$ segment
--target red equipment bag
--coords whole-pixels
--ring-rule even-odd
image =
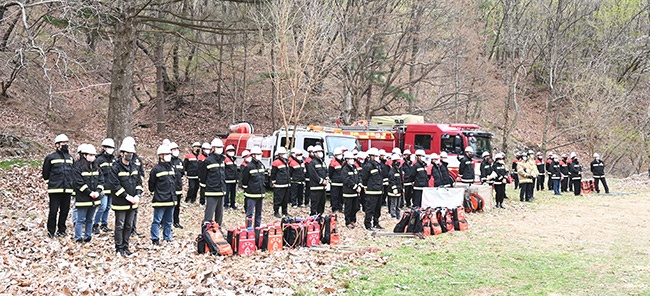
[[[265,233],[263,243],[262,250],[267,250],[265,251],[272,252],[281,251],[283,246],[282,232],[281,228],[277,228],[274,226],[270,226]]]
[[[307,233],[306,246],[309,247],[320,245],[320,226],[318,222],[314,221],[310,221],[308,222],[307,223]]]
[[[243,230],[238,233],[238,245],[237,247],[238,251],[238,255],[245,256],[253,254],[257,249],[254,231]]]

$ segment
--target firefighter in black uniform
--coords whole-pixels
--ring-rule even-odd
[[[180,201],[179,196],[176,191],[177,170],[172,163],[172,153],[171,149],[173,142],[168,145],[162,145],[157,149],[158,163],[150,172],[149,176],[148,185],[149,191],[153,193],[153,198],[151,204],[154,209],[153,220],[150,231],[152,241],[153,245],[160,245],[160,226],[163,225],[163,239],[170,243],[172,239],[172,228],[175,205]]]
[[[495,154],[495,161],[492,167],[493,173],[490,174],[495,189],[496,203],[496,208],[506,209],[504,208],[503,203],[506,195],[506,185],[508,181],[508,171],[505,164],[505,156],[502,152]]]
[[[596,192],[600,194],[599,181],[602,182],[603,186],[605,190],[605,193],[609,193],[609,189],[606,181],[604,167],[604,162],[600,158],[600,156],[597,152],[593,154],[594,159],[590,165],[590,170],[593,175],[595,188]]]
[[[568,154],[564,153],[559,163],[560,167],[561,179],[561,191],[564,192],[568,192],[569,184],[571,184],[570,177],[569,169],[568,164],[569,166]]]
[[[536,186],[536,191],[540,191],[544,190],[544,186],[546,171],[545,172],[546,165],[545,161],[544,161],[542,152],[537,152],[536,158],[535,161],[537,168],[539,174],[538,174]]]
[[[352,229],[356,227],[356,214],[358,210],[358,204],[359,206],[358,198],[363,188],[362,181],[357,169],[353,153],[351,152],[346,152],[343,154],[345,162],[342,169],[342,173],[344,177],[342,192],[344,208],[345,224],[347,228]]]
[[[226,194],[224,201],[224,208],[230,208],[237,211],[236,200],[236,193],[237,183],[239,178],[238,167],[236,161],[236,148],[232,145],[228,145],[225,150],[226,151],[225,162],[225,172]]]
[[[280,211],[281,209],[283,215],[288,216],[288,205],[290,197],[289,189],[291,182],[291,178],[289,165],[287,157],[287,152],[285,147],[279,147],[276,152],[277,157],[272,164],[270,177],[274,195],[273,200],[273,204],[274,216],[277,218],[281,218]]]
[[[461,179],[462,183],[470,185],[474,183],[474,177],[475,177],[473,160],[472,159],[474,151],[471,146],[467,146],[464,151],[464,156],[460,159],[459,168],[459,172]]]
[[[265,190],[264,182],[266,171],[264,166],[261,161],[262,153],[259,146],[254,146],[250,152],[251,160],[243,170],[241,176],[241,183],[244,190],[244,194],[246,198],[246,208],[247,228],[258,227],[261,225],[262,215],[262,209]]]
[[[493,170],[492,168],[493,164],[490,153],[488,151],[484,151],[482,155],[483,161],[481,162],[480,171],[480,179],[482,184],[485,184],[492,185],[493,181],[488,179],[487,177],[491,174]]]
[[[101,203],[104,187],[104,179],[96,162],[96,150],[94,146],[86,143],[80,151],[81,157],[74,165],[74,182],[73,186],[75,190],[75,209],[77,209],[77,220],[75,223],[74,240],[79,243],[86,242],[90,242],[92,236],[94,211]]]
[[[561,170],[560,161],[559,157],[557,155],[553,155],[552,157],[552,161],[549,166],[547,172],[549,173],[549,177],[550,179],[553,183],[552,187],[554,192],[554,195],[561,195],[560,190],[561,187],[560,184],[562,178],[562,174]]]
[[[341,212],[343,208],[342,192],[343,182],[342,168],[344,164],[342,148],[336,147],[333,153],[334,158],[330,162],[328,168],[328,174],[330,181],[330,196],[332,211],[335,212]]]
[[[582,171],[582,167],[579,162],[577,156],[576,152],[571,152],[571,162],[569,165],[569,169],[571,181],[573,185],[573,187],[574,195],[577,196],[581,194],[581,181],[583,173]]]
[[[430,176],[433,180],[434,184],[432,185],[435,187],[442,187],[444,184],[444,179],[442,175],[442,172],[444,169],[440,159],[439,155],[435,153],[432,153],[431,157],[432,163],[430,174]]]
[[[42,176],[47,185],[47,190],[49,197],[49,211],[47,223],[47,228],[49,237],[66,237],[66,220],[69,212],[71,196],[73,192],[73,158],[69,153],[69,138],[64,134],[57,135],[54,141],[56,151],[48,155],[44,160],[42,168]]]
[[[407,149],[404,151],[403,156],[402,168],[404,179],[404,199],[406,207],[411,207],[412,202],[413,188],[413,181],[412,177],[413,167],[413,163],[411,160],[411,151]]]
[[[216,138],[211,141],[212,151],[204,161],[200,164],[198,173],[200,185],[204,190],[206,205],[203,222],[205,223],[213,220],[221,226],[223,221],[224,199],[226,190],[225,175],[225,156],[223,155],[224,145],[222,139]]]
[[[399,219],[401,217],[399,205],[399,202],[402,196],[403,188],[403,172],[400,167],[400,162],[399,164],[400,156],[397,154],[392,154],[391,157],[392,165],[389,172],[389,185],[387,195],[388,193],[388,207],[391,218],[395,219]]]
[[[139,173],[138,167],[132,161],[135,154],[135,146],[129,142],[123,141],[120,147],[120,156],[113,165],[110,176],[110,184],[113,195],[112,203],[111,207],[115,215],[115,233],[114,231],[115,245],[117,254],[124,256],[131,256],[132,254],[129,248],[129,241],[133,228],[135,215],[135,211],[138,207],[143,190],[142,183],[142,178]]]
[[[413,164],[413,169],[411,174],[411,178],[414,182],[413,201],[413,207],[421,207],[423,191],[425,187],[428,187],[429,177],[426,169],[427,165],[424,160],[425,154],[424,150],[416,150],[415,154],[416,156],[416,161],[414,165]]]
[[[138,173],[142,180],[140,181],[144,182],[144,177],[145,175],[142,161],[137,153],[133,153],[131,162],[135,165],[138,171]],[[142,234],[138,232],[137,227],[138,212],[138,208],[134,208],[135,216],[134,214],[133,223],[132,234],[139,236]],[[136,143],[133,137],[129,136],[128,136],[123,139],[123,143],[125,142],[133,146],[135,150],[136,144]]]
[[[112,196],[109,184],[108,185],[109,180],[108,176],[110,175],[111,167],[115,161],[114,152],[114,146],[115,148],[114,140],[110,138],[107,138],[102,141],[102,153],[96,157],[96,163],[100,169],[103,176],[104,184],[104,194],[101,200],[101,205],[99,206],[95,215],[93,227],[93,234],[99,234],[100,230],[106,232],[112,232],[113,230],[108,227],[108,218],[110,211],[110,205],[112,200]]]
[[[196,197],[199,189],[198,172],[199,162],[205,159],[201,151],[201,142],[196,142],[192,144],[191,151],[185,155],[183,162],[183,166],[185,170],[187,176],[188,182],[188,190],[185,201],[187,203],[192,203],[196,202]]]
[[[289,160],[290,173],[291,177],[291,188],[290,186],[292,208],[293,206],[295,208],[299,206],[304,207],[305,197],[304,193],[305,181],[305,177],[306,171],[303,157],[302,156],[302,151],[298,148],[291,148],[291,156]]]
[[[363,171],[363,167],[367,159],[367,153],[360,150],[357,154],[355,162],[356,169],[359,176],[362,177]],[[361,190],[358,200],[357,211],[362,210],[362,206],[363,208],[365,204],[365,190]],[[362,181],[362,185],[363,187],[363,183]]]
[[[365,202],[363,206],[365,214],[364,225],[367,230],[376,229],[384,229],[379,223],[379,219],[381,211],[381,197],[383,193],[383,177],[382,168],[379,162],[377,161],[379,152],[376,148],[370,148],[367,153],[369,158],[363,166],[362,175],[362,182],[365,188]]]
[[[182,178],[185,173],[184,167],[182,162],[179,157],[180,153],[179,146],[175,142],[171,142],[169,147],[171,152],[171,164],[173,167],[176,174],[175,187],[176,200],[173,213],[173,227],[181,229],[185,228],[180,224],[180,206],[182,199],[182,189],[183,185],[182,182]]]
[[[324,157],[323,148],[319,145],[314,146],[314,155],[311,161],[307,167],[307,170],[310,181],[309,181],[311,205],[310,215],[324,214],[325,202],[326,188],[328,181],[328,173],[327,166],[324,162]]]
[[[516,151],[514,160],[513,161],[511,165],[511,177],[513,180],[514,188],[516,191],[519,187],[519,176],[517,172],[518,168],[518,164],[521,160],[521,153]]]

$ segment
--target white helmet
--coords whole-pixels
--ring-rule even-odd
[[[234,151],[236,150],[234,146],[232,145],[228,145],[225,149],[225,151]]]
[[[247,150],[244,150],[241,155],[244,159],[246,157],[251,153]]]
[[[393,161],[400,160],[401,158],[399,154],[392,154],[390,158]]]
[[[251,148],[250,153],[251,155],[255,154],[260,155],[262,154],[261,148],[259,146],[255,146]]]
[[[358,152],[356,157],[359,159],[363,159],[367,158],[367,153],[362,151],[360,151]]]
[[[342,154],[342,150],[341,147],[337,147],[336,149],[335,147],[333,154],[336,155]]]
[[[107,138],[102,141],[101,146],[107,147],[114,148],[115,146],[114,140],[111,138]]]
[[[202,149],[211,149],[211,147],[210,143],[205,142],[205,144],[204,142],[201,146]]]
[[[119,149],[119,151],[123,152],[136,153],[134,144],[128,142],[123,141]]]
[[[425,150],[419,149],[415,151],[415,155],[418,156],[424,156],[426,155],[424,151]]]
[[[282,146],[277,149],[275,154],[278,155],[282,154],[286,154],[287,152],[286,148],[283,146]]]
[[[443,151],[440,153],[440,157],[443,158],[447,158],[448,156],[447,152]]]
[[[484,151],[482,154],[482,156],[483,158],[487,156],[490,156],[490,153],[488,151]]]
[[[62,142],[69,142],[69,141],[68,137],[64,134],[60,134],[56,136],[54,142],[56,144]]]
[[[162,144],[164,145],[160,145],[157,149],[157,155],[166,154],[171,154],[171,150],[169,145]]]
[[[600,155],[598,153],[594,153],[593,156],[593,158],[598,159],[600,158]]]
[[[368,151],[366,152],[368,156],[378,156],[379,152],[379,150],[378,149],[373,147],[373,148],[368,149]]]
[[[171,144],[171,141],[170,140],[166,138],[166,140],[165,138],[162,142],[162,145],[167,145]]]
[[[570,154],[570,158],[574,158],[578,156],[577,155],[576,152],[571,152]]]
[[[505,157],[505,156],[503,152],[498,152],[500,153],[495,154],[495,159],[504,159]]]
[[[300,148],[295,147],[290,150],[291,154],[297,155],[298,154],[302,154],[302,152]]]
[[[384,149],[380,149],[378,152],[378,155],[381,156],[386,156],[388,155]]]
[[[201,147],[201,143],[199,142],[194,142],[191,147]]]
[[[317,145],[313,147],[313,151],[316,152],[322,152],[323,150],[322,146],[318,145]]]
[[[219,138],[214,138],[211,143],[211,146],[214,147],[224,147],[223,141]]]
[[[532,150],[528,150],[528,155],[535,155],[535,152]]]
[[[310,145],[309,147],[308,145],[307,152],[314,152],[314,147]]]
[[[177,149],[179,148],[178,144],[174,142],[172,142],[168,145],[170,150]]]
[[[430,157],[430,158],[435,160],[436,159],[440,159],[440,156],[436,153],[432,153]]]
[[[408,149],[404,151],[403,154],[406,155],[411,155],[412,154],[410,150]]]
[[[127,143],[135,146],[136,143],[133,137],[129,136],[128,136],[123,139],[122,143]]]
[[[85,143],[81,143],[83,144],[80,144],[77,148],[76,152],[78,153],[82,153],[82,152],[87,144]]]
[[[392,153],[394,154],[401,155],[402,153],[400,148],[396,147],[392,149]]]
[[[83,154],[87,154],[96,155],[97,153],[95,146],[91,144],[83,144],[79,146],[83,146],[83,147],[80,152]]]
[[[471,146],[467,146],[464,150],[465,152],[469,152],[473,153],[474,151],[474,150]]]
[[[346,151],[343,155],[344,159],[354,159],[354,156],[352,152],[348,151]]]

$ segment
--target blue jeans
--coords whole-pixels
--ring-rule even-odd
[[[111,195],[104,195],[102,199],[101,200],[101,204],[97,210],[97,211],[94,222],[95,225],[107,225],[108,221],[108,218],[110,210],[110,205],[112,201]]]
[[[562,194],[560,192],[560,180],[558,179],[553,179],[553,186],[554,194],[558,195]]]
[[[74,232],[74,238],[76,241],[81,240],[89,240],[92,236],[93,217],[95,213],[95,207],[75,207],[76,212],[77,214]]]
[[[164,240],[168,241],[172,241],[172,223],[174,207],[172,206],[165,207],[154,207],[153,222],[151,228],[151,240],[159,240],[159,229],[162,222],[163,228],[163,234]]]

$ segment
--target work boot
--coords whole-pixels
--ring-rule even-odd
[[[99,224],[98,226],[98,224],[94,224],[93,226],[92,233],[95,234],[100,234]]]
[[[112,232],[113,230],[109,228],[108,228],[107,224],[102,224],[100,227],[100,229],[104,232]]]
[[[183,229],[184,227],[179,223],[175,223],[172,225],[176,228]]]
[[[282,218],[282,217],[279,212],[276,211],[274,214],[274,217],[277,218]]]
[[[155,239],[157,240],[152,240],[152,244],[155,246],[160,246],[160,244],[159,240]]]

